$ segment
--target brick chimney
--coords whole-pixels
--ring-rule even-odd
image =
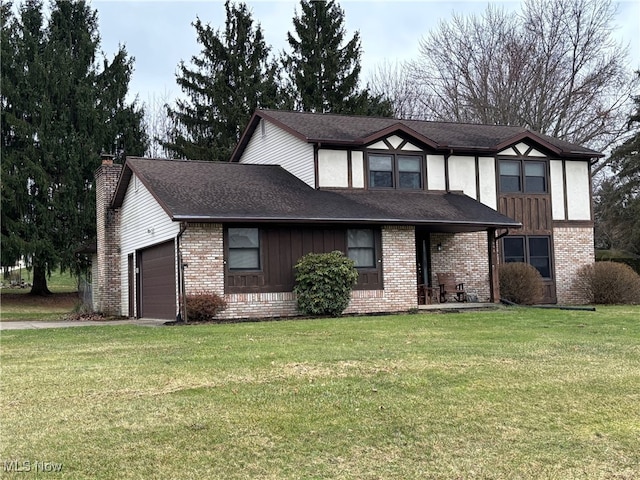
[[[96,301],[97,310],[106,315],[120,316],[121,295],[120,256],[120,211],[111,207],[119,177],[122,170],[122,165],[114,164],[112,155],[102,154],[101,159],[102,163],[95,173],[97,236],[97,278],[94,282],[94,297]]]

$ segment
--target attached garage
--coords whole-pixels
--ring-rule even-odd
[[[140,317],[173,320],[176,315],[176,295],[175,248],[173,240],[139,251],[139,282],[140,302],[139,307]]]

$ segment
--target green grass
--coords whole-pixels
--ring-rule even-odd
[[[70,293],[78,291],[78,283],[77,278],[71,275],[68,271],[63,273],[58,269],[52,272],[51,276],[47,278],[47,283],[49,290],[53,293]],[[24,288],[10,288],[10,279],[3,279],[3,285],[7,285],[0,290],[3,293],[30,293],[30,287]],[[31,284],[33,281],[32,271],[30,271],[25,268],[21,272],[21,277],[24,282]],[[18,279],[20,275],[19,271],[14,270],[11,275],[12,280]]]
[[[71,276],[68,272],[62,273],[57,269],[48,280],[48,286],[53,295],[47,297],[29,296],[30,288],[15,288],[5,287],[0,290],[0,321],[59,320],[76,308],[80,302],[77,293],[78,289],[77,278]],[[26,282],[32,282],[31,273],[24,269],[21,278]],[[9,284],[6,279],[3,284]],[[15,274],[16,279],[19,274]]]
[[[101,479],[207,478],[250,479],[315,478],[372,479],[640,479],[640,307],[604,307],[595,312],[528,309],[502,309],[483,313],[429,314],[176,327],[111,326],[1,332],[0,460],[63,463],[62,473],[47,474],[46,478]],[[26,478],[24,473],[3,473],[2,478]]]

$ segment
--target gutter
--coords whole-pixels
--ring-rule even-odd
[[[178,260],[179,307],[176,317],[176,322],[183,322],[187,323],[188,319],[187,317],[186,298],[186,291],[184,273],[184,269],[188,266],[183,261],[181,249],[181,243],[180,241],[188,226],[188,222],[181,222],[180,226],[180,230],[176,237],[177,252]]]

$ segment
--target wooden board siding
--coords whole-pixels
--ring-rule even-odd
[[[261,164],[278,164],[297,177],[312,187],[316,186],[314,159],[314,149],[313,145],[305,142],[273,124],[262,119],[265,127],[263,136],[261,125],[256,129],[248,143],[240,159],[240,163]]]
[[[135,174],[128,187],[121,209],[121,233],[120,237],[121,257],[121,315],[127,315],[132,311],[129,307],[129,274],[128,255],[154,244],[158,244],[176,237],[180,227],[178,222],[173,222],[151,194],[140,181],[136,181]],[[175,300],[177,293],[177,284],[171,297]],[[136,316],[140,316],[140,312],[136,312]]]
[[[261,252],[261,271],[231,271],[227,268],[225,279],[225,293],[278,292],[289,292],[293,290],[294,282],[294,266],[301,257],[310,252],[319,253],[324,253],[336,250],[346,252],[346,229],[318,228],[306,228],[269,227],[260,229]],[[382,278],[381,263],[376,269],[361,269],[358,283],[354,289],[382,289]],[[376,241],[376,252],[381,252],[380,231],[375,233]]]
[[[510,217],[523,224],[523,228],[516,233],[519,235],[527,235],[532,234],[547,235],[551,235],[553,226],[552,221],[550,195],[501,195],[499,199],[499,212]]]

